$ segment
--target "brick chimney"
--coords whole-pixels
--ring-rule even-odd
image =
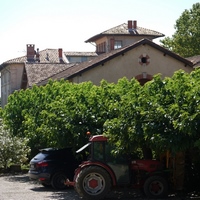
[[[131,30],[132,28],[132,20],[129,20],[128,23],[128,29]]]
[[[133,29],[137,29],[137,21],[135,19],[134,21],[130,20],[128,22],[128,30],[131,31]]]
[[[34,58],[36,53],[34,49],[35,47],[35,45],[31,44],[27,44],[27,61],[29,62],[33,62],[36,60]]]
[[[133,29],[137,29],[137,21],[135,19],[133,22]]]
[[[64,62],[63,59],[63,53],[62,48],[59,48],[58,50],[59,60],[62,64]]]

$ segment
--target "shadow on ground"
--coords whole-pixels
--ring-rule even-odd
[[[28,174],[22,174],[5,174],[0,176],[4,176],[7,181],[13,182],[24,183],[29,183],[32,187],[29,189],[35,192],[49,192],[49,195],[50,199],[69,200],[69,199],[74,200],[79,200],[81,199],[72,187],[66,189],[61,191],[58,191],[50,187],[45,187],[40,184],[36,181],[33,181],[29,180]],[[149,199],[145,197],[143,193],[139,190],[135,190],[128,188],[125,188],[121,189],[117,189],[112,191],[106,196],[105,200],[114,200],[118,199],[119,200],[132,200],[130,199],[139,200],[149,200]],[[184,200],[191,199],[200,200],[200,193],[198,192],[193,192],[189,193],[174,193],[169,195],[167,199],[180,200]]]

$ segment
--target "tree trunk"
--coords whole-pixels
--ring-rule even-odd
[[[185,169],[185,153],[183,152],[178,152],[175,157],[174,164],[173,174],[174,182],[174,189],[177,190],[182,190],[184,189],[184,185]]]

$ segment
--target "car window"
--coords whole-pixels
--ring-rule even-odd
[[[36,160],[44,160],[48,155],[49,154],[39,153],[33,158]]]
[[[38,154],[33,158],[36,160],[62,160],[60,161],[66,160],[64,161],[72,160],[74,159],[74,155],[73,155],[72,151],[67,149],[68,150],[62,150],[48,151],[44,151],[44,150]]]

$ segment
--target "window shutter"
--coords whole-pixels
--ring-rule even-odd
[[[111,38],[110,41],[110,50],[114,50],[114,39]]]

